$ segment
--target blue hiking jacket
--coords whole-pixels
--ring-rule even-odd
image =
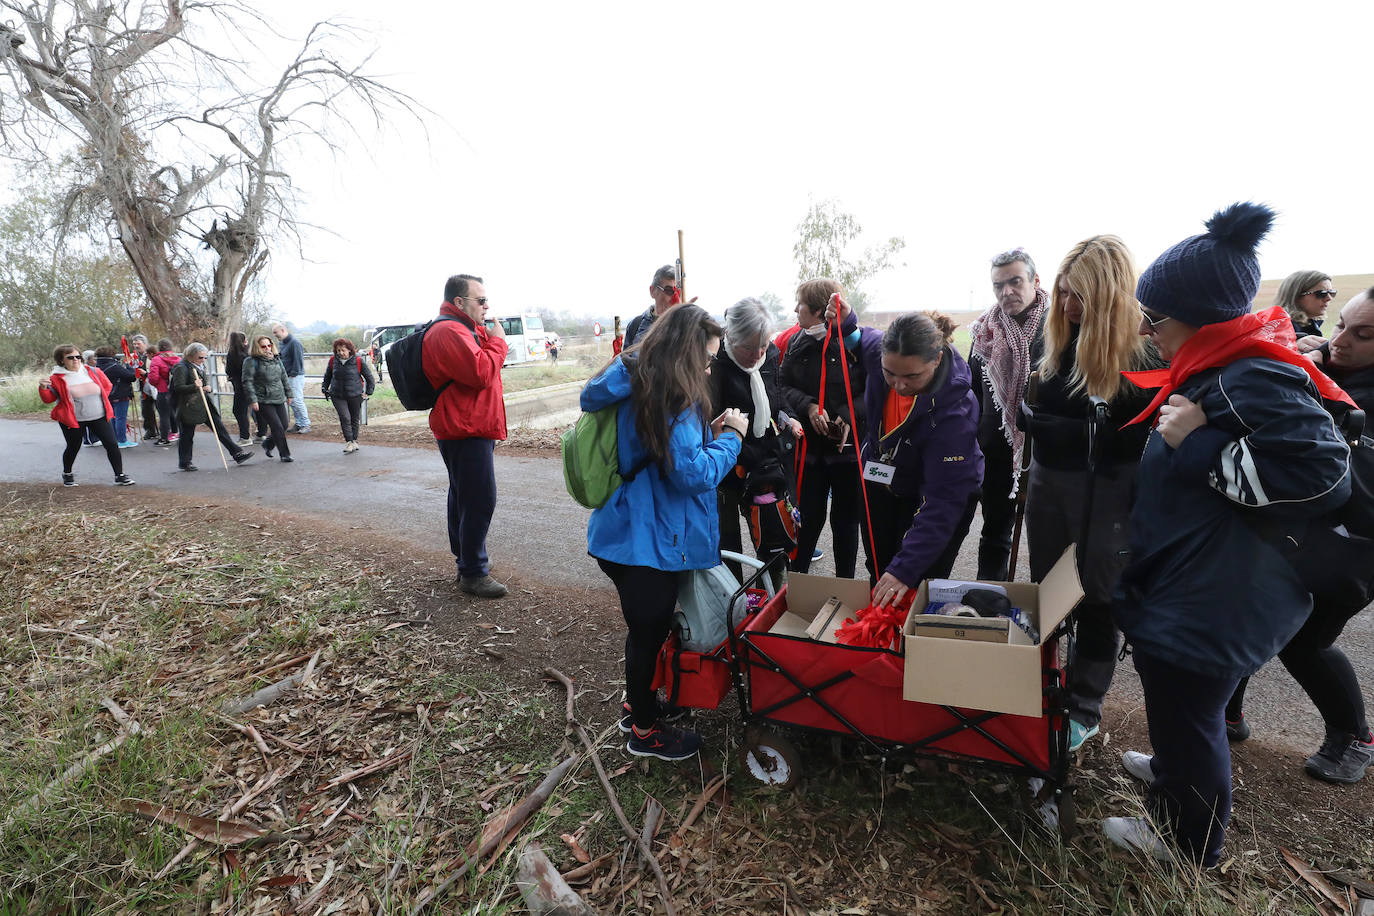
[[[709,429],[698,410],[691,407],[674,418],[669,446],[673,467],[666,475],[653,463],[620,487],[606,504],[592,512],[588,527],[588,553],[595,557],[626,565],[646,566],[669,571],[711,568],[720,562],[716,488],[737,462],[742,440],[731,432],[709,442]],[[618,404],[617,437],[621,473],[626,473],[649,454],[638,438],[628,369],[621,358],[588,383],[579,397],[582,411],[593,411]]]

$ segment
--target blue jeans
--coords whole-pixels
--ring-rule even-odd
[[[451,551],[456,559],[459,575],[464,578],[479,578],[488,574],[488,558],[485,541],[496,504],[496,483],[494,471],[494,441],[489,439],[460,439],[456,440],[435,440],[448,471],[447,526]]]
[[[112,427],[116,441],[122,443],[128,440],[127,421],[127,415],[131,401],[127,400],[110,401],[113,411]]]
[[[309,430],[311,424],[304,397],[305,375],[289,377],[290,392],[289,402],[297,429],[301,431]]]

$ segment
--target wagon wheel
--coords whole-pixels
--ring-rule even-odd
[[[754,779],[765,786],[779,789],[789,787],[797,781],[800,770],[799,754],[789,740],[773,732],[760,730],[748,732],[740,751],[741,761],[745,771]]]
[[[1065,842],[1073,841],[1078,829],[1075,786],[1065,785],[1054,790],[1054,795],[1057,803],[1059,818],[1059,828],[1061,839]]]

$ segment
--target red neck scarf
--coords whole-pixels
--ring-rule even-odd
[[[1229,321],[1205,325],[1181,346],[1166,369],[1122,372],[1123,376],[1142,389],[1160,388],[1151,402],[1141,413],[1125,425],[1130,425],[1150,418],[1178,387],[1194,374],[1212,368],[1222,367],[1243,358],[1269,358],[1296,366],[1307,373],[1322,396],[1329,400],[1339,400],[1355,407],[1354,401],[1310,360],[1295,351],[1296,341],[1290,318],[1281,307],[1273,307],[1262,312],[1247,314]]]

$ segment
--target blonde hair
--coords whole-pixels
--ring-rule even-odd
[[[1069,390],[1113,401],[1126,383],[1120,372],[1141,365],[1147,348],[1147,340],[1139,335],[1140,311],[1134,292],[1138,276],[1131,255],[1123,241],[1114,235],[1098,235],[1077,244],[1062,260],[1050,294],[1050,307],[1044,325],[1045,345],[1039,368],[1040,379],[1047,380],[1058,374],[1060,355],[1072,337],[1071,323],[1065,313],[1061,284],[1065,284],[1082,299],[1084,311],[1077,344],[1075,365],[1069,379]]]
[[[1282,281],[1272,305],[1281,306],[1290,317],[1304,326],[1311,319],[1297,303],[1298,298],[1321,282],[1332,280],[1331,276],[1320,271],[1312,270],[1305,270],[1292,273]]]

